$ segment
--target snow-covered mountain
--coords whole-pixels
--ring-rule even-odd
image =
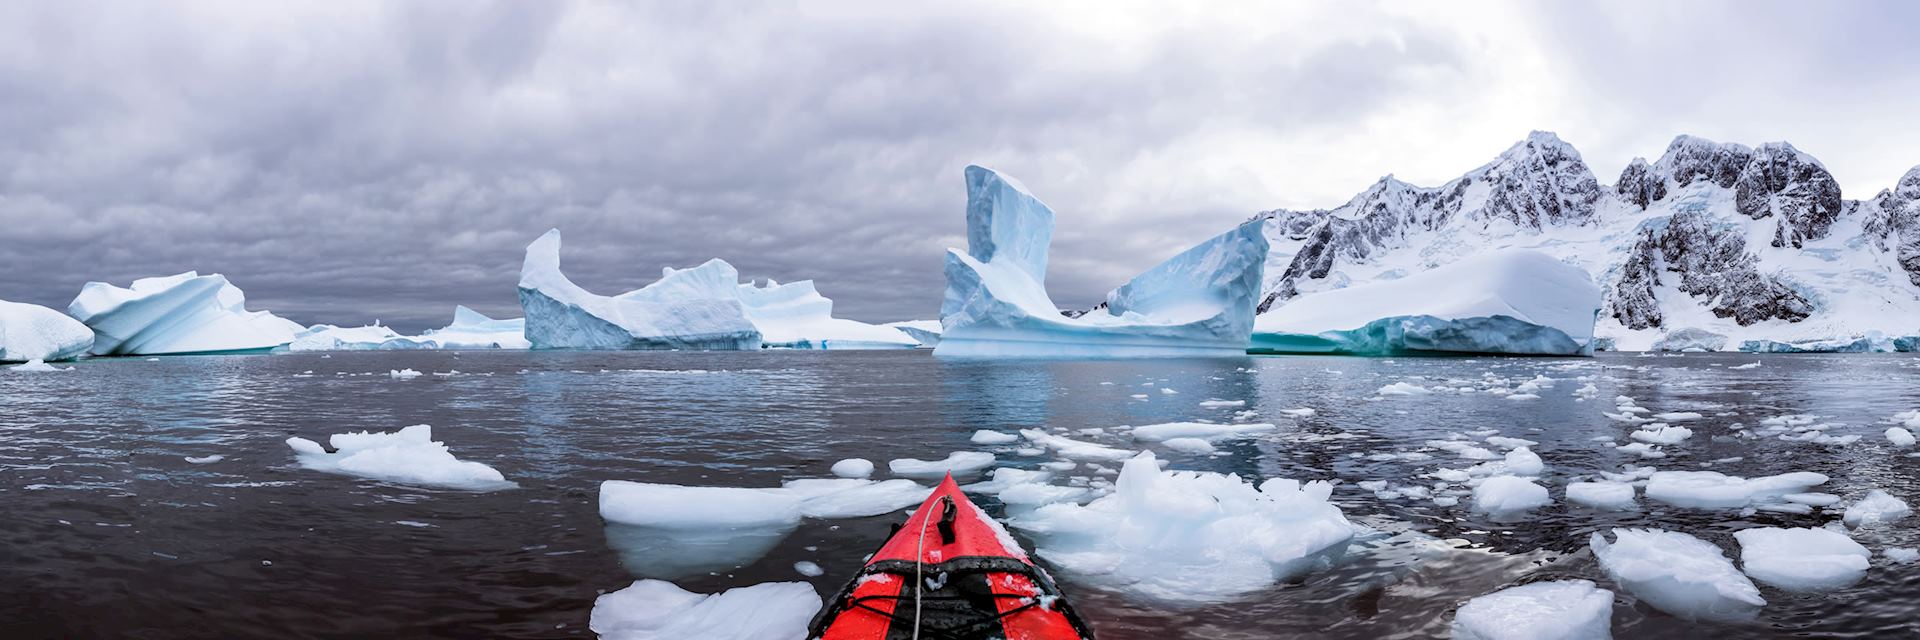
[[[1898,185],[1864,201],[1843,199],[1838,183],[1818,160],[1781,141],[1753,148],[1680,135],[1656,162],[1634,159],[1611,187],[1600,184],[1575,148],[1550,132],[1534,132],[1490,162],[1438,187],[1418,187],[1387,176],[1338,208],[1305,211],[1277,210],[1260,213],[1271,246],[1260,310],[1266,313],[1305,293],[1409,275],[1497,247],[1540,250],[1589,271],[1602,289],[1605,300],[1596,334],[1620,350],[1651,349],[1672,331],[1693,329],[1683,335],[1725,350],[1915,350],[1920,336],[1920,166],[1906,173]]]

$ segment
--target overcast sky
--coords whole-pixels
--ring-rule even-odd
[[[937,316],[943,248],[964,245],[962,167],[977,162],[1016,175],[1059,213],[1048,283],[1061,306],[1086,306],[1133,274],[1264,209],[1334,207],[1385,174],[1434,186],[1485,162],[1535,128],[1554,131],[1577,147],[1605,184],[1634,156],[1656,157],[1679,132],[1750,144],[1783,139],[1825,161],[1850,198],[1870,197],[1920,161],[1920,4],[1892,2],[1301,3],[925,2],[820,3],[102,2],[0,0],[0,298],[64,307],[85,283],[194,271],[223,273],[248,293],[251,304],[306,323],[362,324],[378,318],[407,330],[444,325],[455,303],[517,317],[515,284],[524,246],[551,226],[564,231],[564,268],[577,283],[606,295],[640,287],[670,267],[723,257],[748,276],[815,280],[842,316],[875,321]]]

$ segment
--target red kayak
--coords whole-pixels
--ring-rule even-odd
[[[1036,565],[1000,525],[971,503],[949,475],[815,618],[808,637],[824,640],[961,640],[987,639],[1026,640],[1091,640],[1092,634],[1060,595],[1050,577]]]

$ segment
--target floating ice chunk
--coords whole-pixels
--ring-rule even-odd
[[[1433,440],[1424,443],[1428,446],[1454,453],[1462,458],[1487,460],[1499,457],[1491,451],[1485,448],[1476,446],[1464,441],[1454,440]]]
[[[1913,548],[1903,548],[1891,547],[1882,550],[1882,555],[1892,561],[1901,564],[1909,564],[1920,560],[1920,551]]]
[[[1550,505],[1552,501],[1546,489],[1525,478],[1514,476],[1499,476],[1483,480],[1473,491],[1474,509],[1497,517],[1508,516]]]
[[[355,432],[331,435],[329,442],[336,452],[329,453],[316,442],[298,437],[287,438],[286,442],[294,450],[301,465],[319,471],[351,475],[398,483],[483,491],[513,487],[498,471],[482,463],[458,460],[443,443],[432,440],[431,427],[423,424],[406,427],[394,433]]]
[[[824,574],[824,569],[816,563],[809,561],[798,561],[793,565],[796,572],[808,577],[817,577]]]
[[[1635,508],[1635,489],[1633,485],[1623,482],[1573,482],[1566,487],[1566,500],[1570,502],[1596,509],[1615,511],[1629,510]]]
[[[1633,453],[1645,458],[1662,458],[1667,457],[1665,453],[1658,450],[1653,445],[1643,442],[1636,442],[1617,447],[1616,450],[1625,453]]]
[[[1064,458],[1080,460],[1120,460],[1134,457],[1135,452],[1053,435],[1037,429],[1022,429],[1021,434],[1036,445],[1051,449]]]
[[[922,501],[930,490],[909,480],[900,479],[881,482],[858,479],[795,479],[778,488],[703,487],[611,480],[601,484],[599,507],[602,518],[611,522],[664,529],[709,529],[792,528],[802,517],[831,518],[869,517],[899,510]]]
[[[1830,506],[1839,502],[1841,497],[1832,494],[1824,493],[1789,493],[1780,497],[1784,500],[1793,503],[1821,507]]]
[[[185,461],[192,464],[208,464],[217,462],[224,460],[225,456],[221,454],[214,454],[209,456],[197,457],[184,457]]]
[[[1651,444],[1668,445],[1676,444],[1691,437],[1693,430],[1683,427],[1669,426],[1657,423],[1647,426],[1656,428],[1639,430],[1629,435],[1634,440]]]
[[[1134,439],[1147,442],[1160,442],[1178,438],[1196,438],[1206,440],[1218,440],[1272,431],[1276,428],[1274,424],[1257,423],[1223,424],[1188,422],[1176,422],[1136,427],[1130,432]]]
[[[1054,476],[1050,472],[1003,467],[999,467],[988,471],[989,480],[963,485],[962,489],[966,492],[995,494],[1017,485],[1032,483],[1046,484]]]
[[[1012,485],[995,495],[1004,504],[1018,506],[1036,506],[1057,503],[1076,501],[1088,495],[1090,490],[1082,487],[1058,486],[1046,484],[1042,482],[1029,482]]]
[[[1544,463],[1541,458],[1527,447],[1521,447],[1510,451],[1504,456],[1504,463],[1507,471],[1513,474],[1523,476],[1537,476],[1544,472]]]
[[[561,232],[554,228],[528,246],[519,281],[519,298],[525,314],[525,336],[533,348],[620,349],[720,349],[749,350],[761,347],[761,333],[748,318],[737,294],[737,274],[725,283],[719,282],[724,263],[685,270],[664,269],[662,278],[647,287],[617,296],[600,296],[587,291],[567,279],[560,269]],[[716,290],[721,283],[730,289]]]
[[[961,451],[950,453],[944,460],[928,461],[908,458],[891,460],[888,464],[890,470],[893,474],[907,477],[938,478],[950,473],[957,476],[961,476],[977,472],[993,465],[996,459],[993,454],[984,452]]]
[[[1825,483],[1829,477],[1817,473],[1797,472],[1749,479],[1710,471],[1663,471],[1652,474],[1645,488],[1645,494],[1650,499],[1681,507],[1708,509],[1736,509],[1754,505],[1781,502],[1786,494],[1803,493],[1809,488]]]
[[[1916,444],[1916,437],[1908,430],[1901,427],[1890,427],[1884,433],[1885,437],[1894,445],[1898,447],[1910,447]]]
[[[1319,567],[1343,552],[1354,528],[1328,499],[1332,486],[1324,482],[1301,483],[1273,478],[1257,488],[1236,476],[1205,472],[1160,470],[1152,452],[1144,452],[1125,463],[1112,493],[1083,506],[1063,503],[1044,506],[1029,515],[1014,519],[1012,525],[1038,535],[1038,552],[1062,570],[1074,573],[1077,580],[1160,601],[1222,601],[1251,593]]]
[[[1508,449],[1535,446],[1538,442],[1525,439],[1500,436],[1490,436],[1484,439],[1488,444]]]
[[[9,370],[25,373],[55,372],[72,371],[71,367],[65,369],[51,365],[41,360],[35,359],[21,364],[8,367]]]
[[[1892,522],[1910,515],[1911,510],[1906,502],[1878,489],[1870,491],[1862,498],[1847,507],[1843,517],[1846,527],[1855,528],[1881,522]]]
[[[94,342],[94,332],[84,324],[60,312],[43,306],[0,300],[0,362],[58,361],[73,359],[88,352]]]
[[[1055,213],[1014,180],[976,165],[965,169],[968,197],[968,251],[948,250],[945,269],[947,285],[942,311],[943,333],[935,354],[950,356],[1245,356],[1269,246],[1260,221],[1250,222],[1168,259],[1108,294],[1105,306],[1074,317],[1063,316],[1045,290],[1044,281]]]
[[[842,459],[831,466],[830,470],[833,475],[843,478],[851,478],[860,479],[869,478],[873,473],[875,466],[871,461],[859,458]]]
[[[1215,447],[1207,440],[1195,437],[1178,437],[1162,441],[1163,446],[1176,451],[1201,454],[1215,452]]]
[[[1163,395],[1173,395],[1178,394],[1178,391],[1168,388],[1161,388],[1160,391]]]
[[[905,478],[876,482],[858,479],[833,478],[829,479],[804,479],[790,480],[783,484],[783,490],[799,499],[799,512],[806,517],[828,519],[867,517],[901,510],[923,501],[930,492],[928,488]]]
[[[1019,436],[1002,432],[989,430],[976,430],[969,441],[976,444],[984,444],[989,445],[1013,443],[1019,441]]]
[[[1584,579],[1533,583],[1506,589],[1474,598],[1457,610],[1451,630],[1453,640],[1611,640],[1610,624],[1613,601],[1613,592],[1597,588],[1593,582]]]
[[[1602,304],[1600,291],[1585,270],[1529,249],[1488,251],[1416,274],[1299,296],[1259,316],[1254,325],[1252,352],[1391,354],[1407,352],[1498,353],[1553,355],[1591,355],[1594,323]]]
[[[589,627],[604,640],[676,640],[690,638],[709,640],[804,640],[810,620],[822,606],[822,600],[811,585],[803,582],[766,583],[731,589],[718,594],[704,595],[683,590],[671,583],[659,580],[639,580],[626,588],[598,596],[590,615]]]
[[[1755,369],[1761,367],[1761,362],[1757,361],[1751,363],[1726,367],[1730,370],[1742,370]]]
[[[1750,580],[1736,569],[1719,547],[1688,534],[1661,530],[1616,528],[1612,530],[1617,539],[1610,544],[1600,531],[1591,535],[1590,545],[1599,564],[1617,584],[1654,608],[1686,620],[1739,620],[1751,617],[1766,603]]]
[[[1383,386],[1376,391],[1377,396],[1399,396],[1428,395],[1432,393],[1430,389],[1402,381]]]
[[[179,275],[135,280],[129,288],[121,288],[102,282],[89,282],[68,307],[68,314],[91,328],[95,334],[90,351],[97,355],[113,355],[265,351],[290,343],[304,327],[265,311],[247,312],[244,293],[219,274],[201,276],[191,271]]]
[[[1920,429],[1920,410],[1912,410],[1895,414],[1889,421],[1900,424],[1909,429]]]
[[[1278,412],[1284,415],[1295,418],[1309,417],[1316,414],[1316,410],[1312,408],[1292,408],[1290,409],[1283,409]]]
[[[1206,400],[1199,403],[1199,406],[1205,408],[1220,408],[1241,407],[1245,406],[1246,401],[1242,400],[1221,400],[1215,399],[1213,400]]]
[[[1508,400],[1535,400],[1540,398],[1539,395],[1531,393],[1515,393],[1504,396]]]
[[[1751,578],[1789,591],[1802,592],[1828,591],[1852,585],[1864,577],[1869,565],[1870,552],[1844,534],[1828,529],[1794,528],[1757,528],[1738,531],[1734,534],[1741,546],[1741,560],[1745,573]]]
[[[1695,412],[1665,412],[1663,413],[1652,414],[1654,419],[1670,422],[1674,422],[1698,420],[1704,417],[1702,414]]]
[[[410,369],[390,370],[389,375],[391,379],[397,379],[402,380],[415,378],[421,376],[421,372],[414,370]]]

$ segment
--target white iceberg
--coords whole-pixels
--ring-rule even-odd
[[[1604,481],[1600,482],[1575,482],[1567,485],[1565,493],[1568,502],[1600,510],[1622,511],[1633,509],[1635,505],[1635,488],[1632,484],[1624,482]]]
[[[314,441],[292,436],[285,441],[295,452],[301,465],[314,470],[351,475],[398,483],[483,491],[514,487],[500,472],[485,464],[458,460],[443,443],[432,441],[431,427],[423,424],[406,427],[395,433],[356,432],[331,435],[328,443],[336,450],[331,453]]]
[[[191,271],[176,275],[135,280],[128,289],[101,282],[89,282],[68,308],[68,314],[91,328],[95,335],[90,352],[97,355],[145,355],[268,351],[290,343],[305,327],[265,311],[247,312],[244,293],[219,274],[201,276]]]
[[[1550,505],[1552,501],[1547,489],[1525,478],[1514,476],[1497,476],[1486,479],[1473,489],[1474,509],[1499,518],[1516,515],[1531,510]]]
[[[1857,501],[1847,507],[1842,518],[1846,526],[1853,528],[1884,522],[1891,522],[1905,517],[1911,514],[1911,509],[1906,502],[1879,489],[1873,489]]]
[[[1707,471],[1660,471],[1652,474],[1645,487],[1646,498],[1681,507],[1707,509],[1736,509],[1751,506],[1781,503],[1785,495],[1803,493],[1810,488],[1827,482],[1828,476],[1810,472],[1797,472],[1749,479]]]
[[[822,605],[823,601],[811,585],[803,582],[764,583],[707,595],[689,592],[669,582],[658,580],[638,580],[628,587],[596,597],[589,621],[590,628],[604,640],[679,640],[697,638],[704,640],[803,640],[807,636],[809,622]]]
[[[1613,532],[1617,539],[1609,543],[1602,532],[1592,533],[1590,547],[1601,566],[1617,584],[1654,608],[1687,620],[1740,620],[1750,617],[1766,604],[1755,585],[1729,561],[1719,547],[1688,534],[1663,530],[1615,528]]]
[[[375,325],[359,327],[339,327],[331,325],[319,324],[308,328],[297,334],[295,339],[285,347],[290,351],[399,350],[433,349],[438,345],[402,335],[385,326]]]
[[[1053,228],[1055,213],[1014,180],[976,165],[965,170],[968,193],[968,251],[949,249],[945,267],[947,286],[942,308],[943,332],[935,353],[944,356],[1101,356],[1120,357],[1245,355],[1268,247],[1260,222],[1248,223],[1176,255],[1108,294],[1105,305],[1073,318],[1062,315],[1043,286]]]
[[[732,350],[759,349],[762,334],[747,318],[737,296],[701,297],[688,293],[702,288],[684,283],[705,273],[700,271],[676,278],[676,272],[668,268],[661,280],[641,289],[618,296],[600,296],[584,290],[567,279],[560,269],[561,232],[554,228],[528,246],[518,289],[525,316],[525,337],[535,349],[697,349]]]
[[[1208,441],[1215,441],[1275,431],[1276,425],[1268,423],[1252,423],[1224,424],[1189,422],[1175,422],[1136,427],[1132,429],[1131,436],[1136,440],[1147,442],[1167,442],[1175,439],[1192,438]]]
[[[1610,640],[1613,594],[1585,579],[1533,583],[1510,588],[1474,598],[1457,610],[1451,629],[1453,640]]]
[[[64,314],[43,306],[0,300],[0,362],[57,361],[73,359],[88,352],[94,341],[94,332],[85,325]]]
[[[1329,564],[1343,553],[1355,530],[1337,506],[1328,501],[1332,488],[1328,483],[1270,479],[1255,486],[1234,475],[1189,471],[1161,471],[1151,451],[1126,461],[1111,493],[1083,506],[1070,503],[1048,504],[1010,523],[1038,536],[1037,553],[1081,582],[1112,588],[1152,600],[1176,602],[1221,602],[1263,589]]]
[[[811,280],[780,284],[770,279],[763,285],[737,283],[737,272],[726,261],[714,260],[699,268],[716,270],[716,284],[721,287],[731,287],[737,294],[749,318],[762,334],[763,344],[772,347],[826,349],[900,349],[921,346],[921,341],[898,328],[832,317],[832,301],[817,292]]]
[[[1298,297],[1260,315],[1255,321],[1250,351],[1258,353],[1338,353],[1368,355],[1412,353],[1492,353],[1538,355],[1592,355],[1595,320],[1601,308],[1601,293],[1585,270],[1532,250],[1494,250],[1398,279],[1377,281]]]
[[[894,512],[921,503],[932,489],[904,479],[879,482],[855,478],[794,479],[774,488],[711,487],[617,481],[602,482],[598,510],[607,523],[605,538],[629,571],[642,577],[671,578],[729,570],[756,562],[795,529],[804,518],[832,519],[866,517]]]
[[[417,339],[430,340],[441,349],[504,349],[508,350],[527,349],[531,346],[525,335],[525,318],[494,319],[462,305],[456,305],[453,321],[445,327],[426,331]]]
[[[1871,552],[1844,534],[1827,529],[1797,528],[1756,528],[1738,531],[1734,534],[1741,546],[1741,560],[1745,573],[1750,577],[1764,583],[1794,592],[1815,592],[1828,591],[1852,585],[1864,577],[1869,567]]]
[[[884,326],[892,327],[906,334],[918,342],[921,347],[933,348],[938,345],[943,328],[939,320],[915,320],[888,323]]]

